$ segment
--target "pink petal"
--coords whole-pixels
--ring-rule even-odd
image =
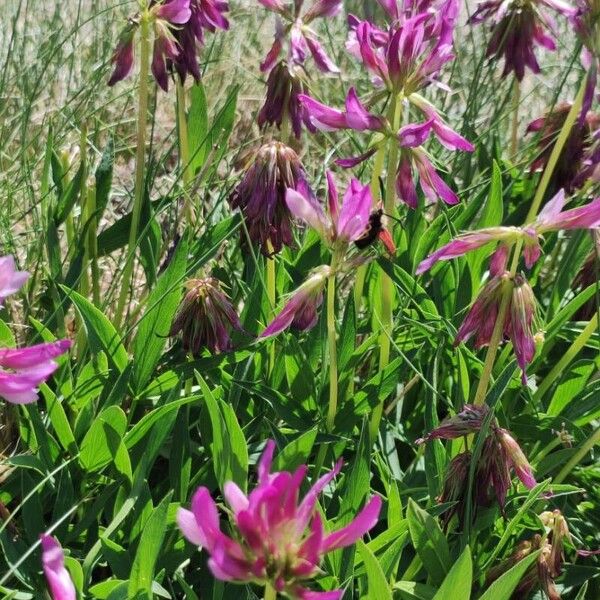
[[[268,440],[264,450],[259,461],[258,466],[258,480],[260,484],[266,483],[268,481],[274,453],[276,445],[274,440]]]
[[[195,515],[190,511],[180,507],[177,511],[176,516],[176,520],[179,528],[186,539],[197,546],[201,546],[205,538],[204,537],[202,532],[197,523]]]
[[[433,129],[440,142],[447,148],[451,150],[461,150],[471,152],[475,149],[474,145],[444,123],[439,119],[435,119],[433,123]]]
[[[417,162],[417,167],[420,177],[419,181],[425,195],[431,201],[435,201],[438,197],[448,204],[452,205],[460,202],[457,196],[452,190],[440,177],[431,163],[424,155],[420,155]]]
[[[277,60],[281,52],[282,48],[282,43],[280,39],[276,38],[273,43],[263,62],[260,64],[260,68],[261,72],[269,71],[273,67]]]
[[[423,123],[417,124],[409,124],[401,128],[398,132],[397,137],[401,147],[416,147],[422,145],[426,140],[430,133],[434,123],[433,118]]]
[[[333,173],[329,169],[326,172],[328,201],[329,212],[332,222],[337,223],[338,219],[339,209],[339,197],[338,192]]]
[[[305,222],[319,233],[320,236],[326,239],[329,225],[322,209],[317,203],[299,193],[292,188],[288,188],[286,192],[286,204],[291,213],[297,218]]]
[[[14,258],[11,254],[6,256],[0,257],[0,303],[8,296],[18,291],[25,283],[29,277],[29,273],[25,271],[16,271]]]
[[[564,190],[560,189],[557,193],[551,200],[549,200],[540,212],[536,220],[536,224],[541,225],[549,224],[555,221],[563,209],[566,201]]]
[[[418,198],[412,175],[411,163],[408,157],[402,157],[398,169],[396,181],[396,191],[401,200],[407,204],[411,208],[416,209],[418,202]]]
[[[300,102],[305,108],[308,114],[309,119],[313,125],[319,129],[327,131],[328,130],[342,129],[347,128],[347,123],[344,114],[340,111],[329,107],[304,94],[300,94],[298,98]]]
[[[562,212],[549,219],[547,219],[540,225],[536,225],[536,232],[541,233],[548,231],[566,229],[592,229],[600,227],[600,197],[586,205]]]
[[[71,348],[72,344],[71,340],[66,339],[48,343],[43,343],[18,349],[6,348],[0,349],[0,365],[4,367],[17,370],[30,368],[48,361],[61,355],[66,352]]]
[[[248,508],[249,502],[247,497],[239,487],[232,480],[225,483],[223,491],[225,499],[233,511],[236,516],[239,512]]]
[[[375,154],[378,148],[372,148],[365,153],[354,157],[341,158],[335,160],[335,164],[343,168],[352,168],[363,162]]]
[[[42,550],[42,558],[43,570],[47,580],[52,600],[76,600],[76,590],[69,574],[64,565],[64,556],[62,548],[55,538],[45,534],[40,535]]]
[[[332,533],[325,537],[322,548],[324,553],[353,544],[357,540],[374,527],[378,520],[382,502],[380,496],[373,496],[367,504],[353,520],[351,523],[339,530]]]
[[[165,20],[171,23],[180,25],[187,23],[191,15],[190,0],[171,0],[170,2],[166,2],[160,5],[156,10],[157,17]]]
[[[286,9],[285,4],[279,0],[258,0],[258,2],[268,9],[281,14],[285,13]]]
[[[310,36],[306,36],[306,42],[317,67],[321,72],[336,74],[340,72],[340,70],[327,54],[319,42],[314,38]]]
[[[344,197],[338,220],[336,227],[338,237],[353,241],[363,233],[368,225],[369,217],[373,203],[369,185],[362,186],[358,180],[353,180]]]
[[[350,88],[346,100],[346,112],[345,114],[347,126],[358,131],[373,130],[377,131],[383,129],[383,124],[382,119],[369,113],[362,104],[358,98],[354,88]]]
[[[198,530],[187,530],[194,536],[189,538],[192,542],[197,544],[198,534],[200,534],[200,545],[204,547],[211,553],[221,535],[217,506],[212,498],[208,489],[202,486],[197,490],[192,498],[191,505],[192,512],[196,520]],[[186,531],[182,529],[182,533],[186,536]]]
[[[466,233],[458,237],[436,251],[420,263],[416,270],[416,274],[421,274],[429,269],[436,263],[441,260],[449,260],[463,255],[470,251],[477,249],[490,242],[499,239],[494,231],[487,232],[483,230],[479,232]]]
[[[339,13],[342,7],[342,0],[316,0],[304,16],[303,21],[307,23],[316,18],[321,17],[334,17]]]

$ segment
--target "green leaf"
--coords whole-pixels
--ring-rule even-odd
[[[248,455],[247,444],[232,407],[221,401],[217,400],[200,374],[196,372],[196,376],[203,394],[212,427],[212,441],[210,445],[213,462],[213,468],[221,489],[226,481],[233,480],[242,490],[246,490],[248,467]]]
[[[492,171],[489,194],[484,206],[481,217],[477,226],[479,228],[491,227],[502,224],[503,214],[503,203],[502,176],[501,171],[495,159],[493,162]]]
[[[413,545],[424,566],[428,572],[434,584],[440,585],[452,565],[447,541],[437,521],[428,513],[417,505],[413,500],[409,499],[406,516],[408,520],[410,533]]]
[[[362,540],[357,540],[357,546],[358,550],[363,560],[366,570],[368,582],[368,590],[366,598],[369,600],[392,600],[393,597],[382,568],[377,559]]]
[[[273,462],[273,472],[284,471],[288,471],[292,472],[301,465],[306,463],[309,457],[317,435],[317,428],[312,428],[300,435],[295,439],[286,445],[284,449],[278,453]]]
[[[104,352],[121,373],[128,364],[128,356],[120,337],[107,317],[89,301],[81,295],[65,286],[60,286],[64,292],[73,302],[77,308],[84,322],[90,346],[94,353]]]
[[[434,596],[436,592],[436,589],[425,584],[408,581],[399,581],[394,584],[394,590],[398,591],[402,600],[431,600]]]
[[[207,141],[209,141],[208,122],[208,108],[205,91],[201,81],[193,85],[190,90],[190,106],[188,114],[188,128],[190,163],[190,169],[192,173],[195,173],[203,166],[206,156]]]
[[[152,512],[143,529],[131,572],[128,588],[128,598],[133,599],[147,598],[152,600],[152,585],[155,567],[161,548],[166,529],[167,519],[167,513],[172,492],[169,492]]]
[[[57,227],[66,220],[80,194],[82,177],[84,172],[84,164],[81,163],[76,174],[60,195],[54,213],[54,223]]]
[[[46,408],[49,418],[58,440],[62,447],[73,455],[77,454],[77,445],[69,422],[61,402],[60,402],[55,394],[50,389],[46,383],[40,384],[40,390],[45,401]]]
[[[103,151],[102,156],[94,175],[95,179],[95,198],[97,213],[95,218],[99,220],[104,210],[108,203],[112,183],[114,160],[114,139],[110,137]]]
[[[471,594],[472,580],[472,560],[469,546],[466,546],[462,553],[452,567],[435,596],[433,600],[469,600]]]
[[[97,471],[112,461],[116,463],[121,461],[121,465],[128,463],[128,455],[122,441],[127,425],[127,418],[122,409],[116,406],[111,406],[100,413],[94,422],[82,441],[79,459],[82,466],[89,472]],[[132,469],[129,465],[129,475]]]
[[[527,570],[534,562],[542,550],[538,550],[520,561],[494,581],[480,597],[479,600],[510,600],[515,589]]]
[[[148,382],[160,358],[166,342],[173,317],[177,309],[180,299],[180,291],[186,268],[188,247],[185,238],[180,241],[166,270],[160,277],[148,299],[146,311],[140,320],[133,344],[133,383],[135,391],[140,392]]]

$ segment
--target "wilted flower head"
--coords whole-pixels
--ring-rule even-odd
[[[594,113],[587,112],[583,120],[573,124],[566,142],[553,171],[550,183],[551,189],[557,189],[564,188],[568,194],[583,185],[589,178],[594,177],[597,167],[600,162],[600,153],[596,150],[595,135],[599,131],[600,121],[600,116]],[[527,126],[527,132],[539,133],[538,147],[540,151],[531,165],[531,171],[540,171],[544,170],[554,146],[554,142],[562,128],[571,107],[571,103],[562,103],[552,110],[547,112],[544,116],[534,120]]]
[[[481,405],[465,404],[461,411],[455,415],[447,418],[436,428],[423,437],[416,440],[417,445],[434,439],[455,439],[459,437],[477,432],[481,427],[485,418],[489,411],[487,405]]]
[[[191,15],[190,0],[166,0],[162,1],[153,1],[147,11],[130,19],[120,36],[118,44],[112,59],[114,66],[113,72],[108,82],[109,87],[124,79],[130,74],[133,67],[135,35],[137,29],[142,19],[150,23],[154,34],[153,52],[151,66],[152,73],[159,86],[164,90],[168,91],[167,61],[174,61],[179,57],[180,48],[174,34],[176,28],[188,22]]]
[[[564,191],[560,190],[544,207],[533,223],[520,227],[508,227],[502,226],[487,228],[472,232],[461,234],[425,259],[419,265],[416,270],[416,274],[421,274],[428,270],[439,261],[453,259],[491,243],[500,244],[499,250],[500,254],[493,258],[506,259],[509,249],[520,239],[523,243],[523,251],[526,267],[531,268],[539,258],[541,254],[540,239],[545,233],[554,231],[578,229],[594,229],[600,227],[600,197],[594,200],[586,205],[568,210],[563,210],[566,201]],[[499,271],[497,263],[495,273]]]
[[[258,483],[248,496],[233,482],[226,482],[223,492],[231,511],[235,538],[229,537],[220,530],[218,509],[207,488],[201,486],[192,497],[191,511],[182,508],[178,510],[177,521],[183,534],[191,543],[203,547],[210,555],[208,565],[215,578],[241,583],[252,582],[272,585],[276,591],[298,600],[339,600],[344,591],[314,592],[305,587],[305,582],[320,574],[319,566],[323,556],[330,551],[351,545],[377,524],[381,503],[379,496],[373,496],[350,524],[336,531],[325,533],[321,516],[316,507],[318,496],[341,469],[341,462],[329,473],[320,478],[300,501],[299,490],[308,470],[307,465],[302,465],[294,472],[270,472],[275,445],[273,441],[269,441],[258,465]]]
[[[76,591],[72,580],[64,565],[64,556],[62,548],[55,538],[43,533],[40,537],[42,549],[42,559],[43,569],[48,585],[52,600],[76,600]]]
[[[438,503],[453,503],[452,506],[442,513],[441,518],[444,530],[446,530],[453,516],[457,515],[459,523],[463,524],[467,497],[470,466],[472,458],[471,452],[465,451],[455,456],[450,462],[446,470],[441,494],[436,499]]]
[[[549,8],[565,16],[574,16],[577,10],[562,0],[482,0],[469,21],[475,23],[489,22],[492,29],[492,34],[487,49],[487,56],[497,58],[504,57],[504,66],[503,77],[513,71],[519,82],[523,79],[526,66],[534,73],[540,73],[540,68],[535,55],[535,46],[538,45],[552,51],[557,48],[552,35],[555,29],[553,20],[547,9]]]
[[[495,418],[491,418],[480,456],[474,470],[473,499],[474,506],[489,506],[494,496],[503,513],[507,494],[511,481],[510,471],[514,470],[515,474],[528,489],[532,489],[536,484],[532,469],[519,445],[507,430],[499,427]],[[446,527],[456,513],[461,523],[464,517],[467,499],[469,469],[473,459],[471,453],[467,451],[458,455],[449,463],[444,481],[443,490],[438,502],[457,502],[441,517]],[[415,442],[419,444],[436,439],[450,440],[479,432],[489,412],[488,406],[466,405],[459,413],[446,419],[435,429]]]
[[[187,22],[174,30],[174,36],[179,48],[179,53],[172,61],[171,65],[178,73],[183,82],[189,72],[197,82],[201,78],[197,55],[199,47],[204,45],[204,31],[214,32],[220,29],[225,30],[229,29],[229,23],[224,14],[229,10],[228,2],[224,0],[190,0],[190,7],[191,15]]]
[[[290,188],[297,190],[308,198],[312,193],[306,179],[306,174],[298,156],[294,150],[280,142],[270,142],[261,147],[246,170],[242,179],[228,199],[233,208],[239,208],[244,216],[250,238],[253,242],[260,244],[261,250],[266,257],[280,251],[283,245],[292,246],[291,216],[285,200],[286,191]]]
[[[341,10],[343,0],[315,0],[307,11],[303,11],[304,0],[295,0],[291,3],[284,0],[258,0],[263,6],[277,14],[277,23],[275,41],[261,65],[261,71],[269,71],[278,60],[284,48],[285,39],[289,39],[289,48],[285,60],[292,68],[303,64],[308,54],[311,54],[318,69],[327,73],[338,73],[339,69],[328,56],[319,41],[316,32],[309,26],[314,19],[321,17],[330,18],[334,16]]]
[[[315,270],[301,286],[295,290],[281,311],[260,335],[261,338],[273,336],[290,327],[295,330],[302,331],[308,330],[315,326],[318,320],[318,310],[322,303],[323,297],[323,291],[328,278],[331,274],[330,267],[323,265]]]
[[[600,280],[600,230],[596,229],[591,232],[593,240],[594,246],[586,258],[575,278],[573,284],[575,288],[584,289],[591,285],[593,285]],[[598,310],[597,301],[594,296],[577,311],[574,318],[577,320],[589,320]]]
[[[214,278],[190,279],[185,286],[189,289],[183,300],[172,324],[169,335],[174,336],[181,332],[184,351],[188,351],[193,355],[198,355],[205,347],[213,354],[230,350],[233,346],[229,335],[232,329],[242,331],[242,327],[237,314],[228,296],[221,290],[219,281]]]
[[[300,138],[303,125],[311,131],[315,129],[309,118],[306,108],[300,103],[299,99],[306,89],[305,77],[303,68],[291,66],[282,60],[270,72],[267,81],[267,88],[265,100],[257,119],[259,127],[264,127],[268,125],[276,125],[280,130],[284,122],[288,118],[292,130],[296,138]]]

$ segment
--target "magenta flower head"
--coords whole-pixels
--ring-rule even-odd
[[[504,57],[504,70],[502,76],[507,76],[511,71],[519,81],[523,79],[526,67],[536,74],[541,71],[535,54],[536,45],[552,51],[557,48],[552,35],[555,29],[553,19],[546,9],[550,9],[568,17],[573,17],[577,10],[562,0],[527,0],[523,1],[511,0],[482,0],[470,19],[471,23],[489,22],[492,28],[492,33],[487,49],[487,56],[497,58]]]
[[[114,67],[108,82],[109,87],[129,76],[133,67],[135,34],[142,18],[152,24],[154,35],[154,41],[151,68],[152,73],[157,83],[164,91],[168,91],[167,61],[173,61],[178,58],[180,49],[174,33],[177,28],[188,22],[192,13],[190,6],[190,0],[172,0],[156,1],[152,0],[149,8],[144,14],[135,16],[130,19],[120,36],[118,44],[112,59]]]
[[[528,489],[532,489],[537,483],[533,474],[533,470],[526,457],[519,445],[507,430],[502,428],[496,428],[494,432],[495,436],[507,457],[510,465],[518,478]]]
[[[76,591],[72,580],[64,565],[64,556],[62,548],[55,538],[43,533],[40,537],[42,549],[42,559],[43,569],[48,585],[52,600],[76,600]]]
[[[229,22],[225,16],[229,9],[228,2],[224,0],[190,0],[190,8],[191,14],[188,21],[174,30],[174,35],[180,51],[170,64],[176,71],[184,82],[188,73],[198,82],[201,77],[198,61],[198,49],[204,45],[204,31],[216,32],[218,30],[229,30]]]
[[[298,600],[339,600],[344,591],[314,592],[305,587],[305,583],[319,574],[322,557],[328,552],[351,545],[376,525],[381,507],[381,498],[373,496],[355,518],[346,526],[330,533],[324,533],[322,518],[316,507],[318,497],[340,470],[341,462],[330,472],[319,479],[300,501],[299,490],[308,470],[307,465],[302,465],[294,472],[270,472],[275,445],[273,441],[269,441],[258,465],[258,483],[248,496],[233,482],[226,482],[223,492],[232,514],[232,526],[235,532],[235,539],[221,532],[217,507],[207,488],[201,486],[192,497],[191,510],[180,508],[177,514],[177,522],[185,538],[195,545],[203,547],[210,555],[208,566],[217,579],[242,583],[250,582],[272,585],[276,591]]]
[[[279,252],[284,245],[292,246],[291,214],[285,201],[286,192],[290,188],[298,191],[307,197],[312,195],[304,169],[296,152],[291,148],[280,142],[269,142],[260,148],[247,168],[243,177],[230,196],[228,201],[233,208],[239,208],[244,216],[250,239],[260,245],[262,252],[266,257]]]
[[[329,266],[323,265],[313,271],[306,281],[293,293],[281,311],[260,335],[261,338],[271,337],[289,328],[299,331],[306,331],[315,326],[318,320],[318,310],[322,303],[325,284],[332,273]]]
[[[71,340],[61,340],[56,342],[44,343],[19,349],[5,348],[0,349],[0,396],[12,403],[19,404],[27,404],[38,400],[38,386],[47,380],[50,375],[57,369],[58,365],[53,359],[63,354],[69,350],[72,344]]]
[[[230,334],[233,328],[239,331],[243,330],[237,314],[228,296],[221,290],[219,281],[215,277],[188,280],[186,286],[189,290],[185,296],[172,323],[169,335],[174,336],[181,332],[183,349],[195,356],[199,354],[206,347],[213,355],[233,349]]]
[[[597,168],[600,163],[600,154],[597,150],[595,142],[596,135],[600,132],[600,115],[587,111],[583,119],[573,125],[553,172],[550,184],[553,189],[564,188],[568,194],[581,187],[590,178],[595,176]],[[531,171],[543,171],[551,154],[554,142],[562,128],[571,107],[571,103],[562,103],[553,110],[547,112],[544,116],[534,120],[527,127],[528,134],[534,132],[539,134],[538,146],[540,150],[531,166]]]
[[[29,276],[29,273],[25,271],[17,271],[15,265],[14,257],[10,255],[0,257],[0,306],[8,296],[17,292],[26,282]]]

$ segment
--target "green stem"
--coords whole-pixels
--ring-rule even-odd
[[[100,272],[98,264],[97,226],[97,220],[95,215],[96,209],[96,188],[89,190],[88,199],[88,204],[91,215],[93,215],[90,220],[88,231],[88,248],[91,271],[92,296],[94,305],[99,308],[100,306]]]
[[[391,280],[387,274],[382,273],[381,280],[381,331],[379,339],[380,348],[379,371],[382,372],[389,363],[390,351],[390,341],[393,326],[392,319],[392,310],[394,295],[394,289]],[[384,209],[387,214],[393,215],[395,211],[396,197],[396,173],[399,155],[399,146],[393,139],[390,143],[387,164]],[[399,130],[401,119],[401,95],[391,99],[388,119],[394,131]],[[382,416],[384,399],[383,398],[374,409],[370,420],[369,431],[371,443],[375,441]]]
[[[269,318],[272,314],[276,305],[276,268],[274,256],[273,257],[265,258],[266,264],[266,276],[267,296],[269,307]],[[275,343],[273,339],[270,344],[269,353],[269,372],[272,373],[275,365]],[[272,247],[269,241],[269,251],[272,252]]]
[[[573,469],[596,444],[600,443],[600,427],[579,447],[577,451],[565,465],[553,480],[553,483],[557,484],[562,483]]]
[[[149,16],[145,10],[142,14],[140,21],[140,78],[138,92],[137,130],[137,142],[135,180],[134,201],[125,267],[123,271],[120,291],[114,318],[115,329],[119,329],[122,322],[130,289],[134,263],[138,230],[144,195],[144,180],[147,114],[148,110],[148,79],[150,62]]]
[[[328,278],[327,297],[327,326],[328,338],[329,360],[329,400],[326,424],[328,433],[333,430],[335,418],[337,410],[338,392],[338,373],[337,358],[336,335],[335,295],[335,273]]]
[[[177,114],[177,119],[179,142],[180,162],[184,191],[184,200],[183,213],[189,224],[193,227],[195,224],[195,217],[193,207],[190,200],[190,186],[192,179],[192,173],[190,167],[189,140],[186,113],[186,103],[185,90],[183,84],[180,79],[176,76]]]
[[[543,380],[533,396],[534,400],[537,400],[545,394],[559,376],[564,373],[566,368],[575,358],[587,343],[598,327],[598,313],[596,312],[587,325],[575,340],[566,352],[562,356]]]
[[[521,90],[519,81],[515,76],[513,84],[512,120],[511,131],[511,143],[510,152],[511,158],[515,158],[518,151],[518,135],[519,117],[520,95]]]
[[[266,583],[265,585],[264,596],[263,595],[264,600],[276,600],[277,596],[277,593],[275,589],[270,583]]]

